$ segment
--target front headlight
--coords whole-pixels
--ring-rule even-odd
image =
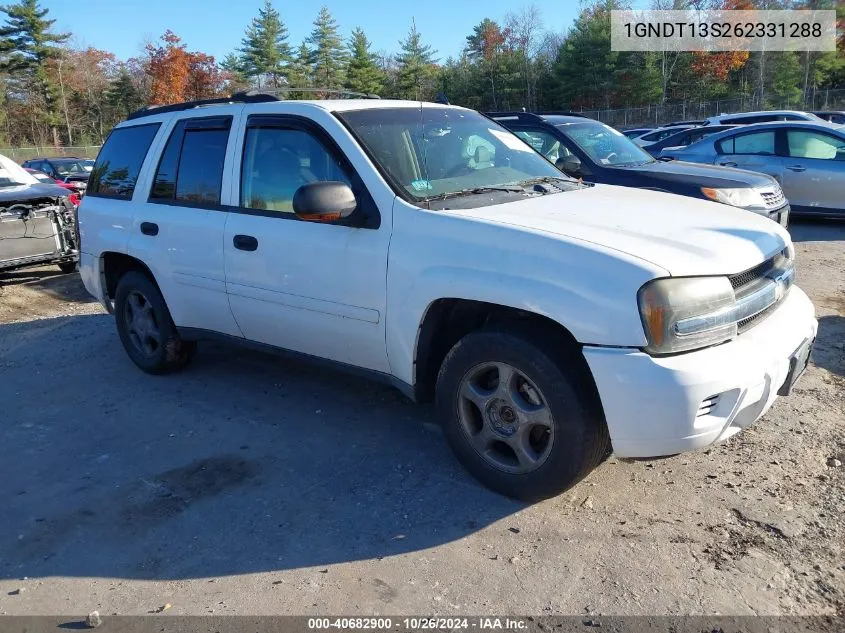
[[[759,192],[751,188],[720,188],[722,189],[702,187],[701,191],[703,195],[711,200],[732,206],[744,208],[755,207],[765,208],[765,202]]]
[[[644,285],[637,294],[641,317],[648,342],[646,351],[655,354],[668,354],[697,349],[729,340],[737,335],[737,324],[733,317],[735,298],[733,288],[727,277],[700,277],[696,278],[667,278],[654,280]]]

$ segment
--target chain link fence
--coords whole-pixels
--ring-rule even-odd
[[[96,158],[98,152],[101,146],[98,145],[94,146],[80,146],[56,147],[52,146],[34,147],[10,148],[0,148],[0,153],[18,163],[35,158],[42,157],[70,157],[92,159]]]
[[[795,100],[766,98],[762,106],[759,98],[751,97],[725,100],[705,101],[689,101],[640,107],[616,109],[583,110],[578,112],[620,129],[639,127],[654,127],[675,121],[703,119],[723,114],[763,110],[845,110],[845,89],[817,90],[810,94],[806,100]]]

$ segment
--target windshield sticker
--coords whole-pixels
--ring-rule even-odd
[[[532,148],[517,137],[509,132],[502,131],[488,128],[488,131],[493,135],[507,147],[512,150],[530,152],[534,151]]]
[[[425,191],[433,189],[433,187],[430,182],[431,181],[425,180],[414,180],[410,183],[415,191]]]

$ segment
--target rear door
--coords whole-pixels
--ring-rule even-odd
[[[845,213],[845,139],[822,131],[796,127],[786,129],[786,152],[787,156],[784,160],[783,189],[791,204],[803,211],[840,211]]]
[[[774,128],[741,132],[721,139],[715,142],[715,148],[717,152],[715,164],[730,167],[735,167],[768,174],[780,182],[783,182],[783,158],[777,153],[777,143],[778,130]]]
[[[132,232],[127,252],[147,264],[153,272],[177,327],[212,331],[240,337],[241,333],[234,320],[226,297],[223,249],[223,234],[227,213],[221,201],[221,190],[227,183],[232,167],[230,145],[233,141],[230,132],[243,106],[215,107],[213,116],[190,116],[174,119],[165,133],[167,140],[152,176],[143,192],[136,192]]]

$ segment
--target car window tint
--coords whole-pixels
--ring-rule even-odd
[[[219,204],[224,163],[229,130],[187,130],[183,142],[176,185],[176,200],[208,204]]]
[[[306,131],[294,129],[253,127],[248,129],[245,140],[241,180],[241,206],[254,209],[293,213],[292,201],[296,190],[304,184],[321,181],[341,181],[352,187],[352,182],[334,156],[312,135]]]
[[[830,160],[845,160],[845,140],[820,132],[805,130],[787,130],[787,137],[789,157]]]
[[[724,139],[719,142],[719,148],[721,153],[726,154],[750,154],[773,155],[775,152],[775,132],[772,130],[734,136]]]
[[[89,179],[86,195],[103,195],[123,199],[131,199],[140,170],[151,144],[160,126],[158,123],[114,129],[109,136],[99,154]]]
[[[161,158],[150,195],[150,200],[167,200],[204,205],[216,205],[220,203],[222,177],[229,134],[230,117],[210,119],[190,119],[181,121],[174,127]]]
[[[571,153],[560,142],[555,136],[544,130],[531,128],[530,130],[523,129],[519,130],[514,130],[514,133],[525,141],[537,151],[554,164],[558,159],[567,157]]]

